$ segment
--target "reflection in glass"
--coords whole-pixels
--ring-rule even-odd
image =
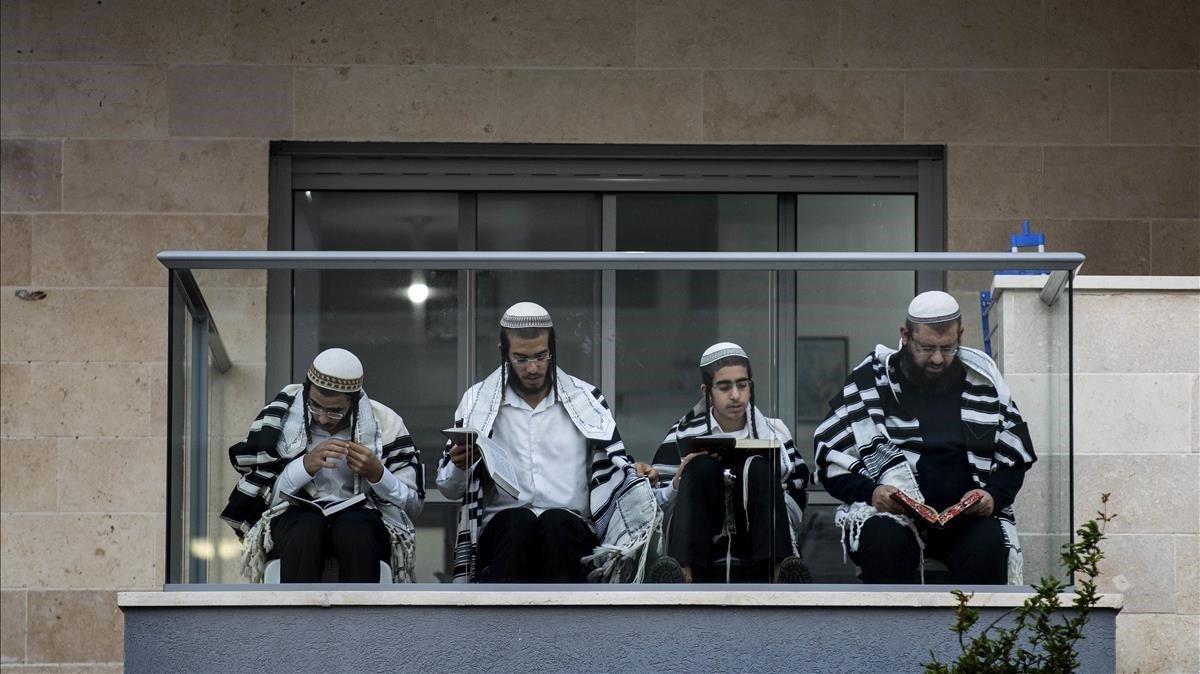
[[[457,402],[458,296],[459,272],[452,270],[329,270],[294,272],[294,305],[293,378],[299,381],[312,357],[322,349],[337,346],[349,349],[363,361],[367,394],[401,414],[421,455],[427,485],[431,485],[444,440],[438,430],[445,427]],[[315,191],[296,193],[294,203],[296,248],[302,250],[456,250],[459,232],[459,196],[451,193],[349,192]],[[445,565],[451,546],[445,543],[443,521],[454,508],[429,502],[418,520],[419,580],[436,581],[434,573]]]
[[[734,341],[747,350],[755,367],[757,405],[772,414],[776,379],[774,369],[775,272],[709,271],[682,272],[641,271],[616,273],[616,314],[615,411],[627,448],[637,459],[649,461],[669,428],[700,398],[698,364],[700,354],[715,341]],[[617,250],[770,251],[777,250],[776,199],[775,195],[647,195],[619,195],[616,201],[616,246]]]
[[[450,270],[329,270],[295,272],[294,378],[301,377],[313,355],[335,345],[349,349],[363,361],[367,395],[396,410],[404,418],[429,474],[441,451],[442,439],[439,430],[456,403],[457,331],[457,272]],[[296,193],[294,210],[297,250],[456,250],[458,239],[458,195],[449,193],[351,192],[317,191]]]
[[[483,378],[499,365],[498,341],[499,321],[505,309],[519,301],[532,301],[542,305],[549,311],[555,323],[559,368],[599,386],[598,344],[600,271],[576,271],[500,272],[486,271],[476,274],[476,380]],[[506,193],[477,195],[477,249],[483,251],[527,250],[544,251],[594,251],[600,249],[600,200],[596,194],[557,194]]]
[[[915,290],[915,272],[800,272],[796,273],[796,329],[794,389],[795,393],[794,430],[802,456],[813,467],[812,439],[814,430],[826,414],[830,398],[837,393],[852,365],[860,362],[877,343],[895,345],[905,309]],[[914,195],[836,195],[798,194],[797,201],[796,238],[798,251],[846,251],[901,252],[916,250],[915,203]],[[836,501],[817,486],[812,487],[803,552],[816,578],[824,582],[855,582],[855,567],[844,564],[841,549],[825,542],[840,536],[832,521]]]
[[[915,290],[915,272],[800,272],[796,274],[796,377],[796,436],[811,438],[816,423],[824,416],[823,404],[838,390],[829,386],[833,379],[843,380],[851,364],[860,362],[877,343],[893,345],[898,341],[898,327],[903,323],[904,311]],[[912,252],[916,249],[915,197],[911,195],[797,195],[797,248],[802,251]]]

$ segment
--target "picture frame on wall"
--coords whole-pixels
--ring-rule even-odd
[[[848,354],[848,337],[842,336],[824,337],[798,337],[796,348],[796,421],[821,421],[828,414],[828,402],[842,387],[849,371]]]

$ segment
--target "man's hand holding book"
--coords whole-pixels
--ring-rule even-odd
[[[989,517],[994,513],[994,500],[988,492],[982,489],[973,489],[964,494],[958,502],[940,513],[928,505],[918,502],[896,487],[889,485],[878,485],[872,493],[872,505],[882,512],[915,515],[920,519],[934,526],[943,527],[956,517],[963,516]]]
[[[982,489],[975,489],[968,492],[964,495],[964,499],[975,493],[979,493],[981,496],[978,502],[977,502],[966,511],[967,514],[983,517],[987,517],[992,515],[994,511],[994,500],[990,493]]]
[[[905,514],[905,509],[899,502],[893,499],[892,495],[900,491],[898,488],[890,485],[879,485],[874,490],[872,496],[872,506],[880,511],[895,514]]]

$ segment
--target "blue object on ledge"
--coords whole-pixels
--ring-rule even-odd
[[[1030,221],[1027,219],[1022,222],[1022,228],[1020,233],[1010,235],[1010,250],[1014,253],[1020,252],[1020,249],[1036,247],[1037,252],[1045,252],[1045,234],[1040,232],[1030,232]],[[1048,274],[1049,270],[1023,270],[1010,269],[994,271],[995,275],[1037,275]]]

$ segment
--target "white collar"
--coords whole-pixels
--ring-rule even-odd
[[[556,393],[552,387],[545,398],[538,404],[536,408],[530,406],[526,400],[510,385],[506,385],[505,393],[502,404],[530,411],[536,411],[547,408],[553,405],[557,402]]]
[[[748,431],[749,421],[748,416],[744,418],[744,422],[742,427],[733,431],[726,431],[721,427],[719,422],[715,416],[715,411],[710,410],[709,414],[710,420],[710,425],[714,430],[715,433],[720,433],[738,436],[744,435],[748,436]]]

